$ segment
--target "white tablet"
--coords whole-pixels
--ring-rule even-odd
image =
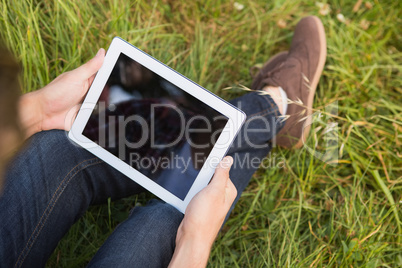
[[[208,184],[214,173],[215,168],[227,152],[245,119],[245,114],[238,109],[142,51],[116,36],[112,42],[107,52],[103,65],[98,72],[79,111],[69,134],[69,138],[118,170],[134,181],[183,213],[191,199]]]

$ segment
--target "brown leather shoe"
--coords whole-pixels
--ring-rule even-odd
[[[251,88],[251,89],[256,90],[262,90],[262,86],[260,89],[259,86],[263,83],[261,83],[267,73],[271,71],[276,67],[286,60],[288,53],[288,51],[284,51],[276,54],[272,57],[264,65],[255,76],[252,83]]]
[[[276,144],[288,148],[300,148],[304,143],[310,130],[312,107],[315,91],[325,63],[326,55],[326,41],[324,28],[318,17],[311,16],[302,19],[296,26],[290,50],[285,59],[281,58],[276,59],[277,66],[270,69],[265,68],[266,72],[262,74],[258,74],[253,82],[252,88],[261,90],[264,86],[282,87],[291,101],[288,105],[287,112],[287,119],[285,125],[276,137]]]

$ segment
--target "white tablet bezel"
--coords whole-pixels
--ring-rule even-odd
[[[104,62],[97,74],[90,88],[80,109],[68,135],[69,138],[121,172],[134,181],[166,202],[172,205],[183,213],[191,199],[208,184],[213,174],[216,167],[220,161],[225,155],[245,120],[246,116],[242,111],[170,68],[144,52],[118,37],[114,37],[105,57]],[[190,189],[184,200],[182,200],[126,163],[83,135],[81,135],[93,110],[116,63],[121,53],[131,58],[196,98],[205,103],[229,119],[211,152]]]

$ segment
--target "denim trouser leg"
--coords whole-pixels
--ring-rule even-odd
[[[85,150],[72,144],[67,138],[65,132],[56,130],[38,133],[32,137],[25,149],[20,152],[8,169],[4,191],[0,198],[0,267],[40,267],[44,265],[59,241],[72,225],[76,221],[82,216],[90,205],[106,202],[108,198],[117,199],[141,192],[143,189],[126,177]],[[155,267],[166,266],[173,254],[176,232],[183,216],[174,208],[160,201],[151,201],[147,206],[134,209],[127,220],[120,224],[104,244],[91,262],[95,266],[138,266]],[[250,93],[232,101],[235,105],[239,104],[248,116],[247,121],[235,143],[228,152],[235,160],[230,175],[238,190],[237,200],[248,183],[262,158],[266,156],[271,148],[268,142],[279,130],[281,126],[276,123],[277,107],[269,96],[261,96],[256,93]],[[248,165],[249,158],[255,161],[254,165]]]
[[[88,266],[96,268],[102,267],[106,268],[111,267],[167,267],[174,253],[177,230],[183,218],[183,214],[172,206],[159,200],[152,200],[144,207],[136,207],[132,210],[128,219],[116,227],[114,231],[108,238],[95,255]]]
[[[44,265],[59,241],[69,229],[86,211],[89,205],[107,202],[108,197],[116,199],[131,195],[142,190],[142,188],[90,153],[75,145],[69,141],[64,131],[56,130],[38,133],[29,140],[27,146],[19,153],[11,164],[6,175],[6,182],[4,190],[0,198],[0,267],[7,267],[19,266],[40,267]]]
[[[230,171],[230,177],[237,190],[237,196],[228,214],[229,215],[249,182],[252,176],[259,167],[262,161],[268,154],[272,148],[272,142],[276,134],[284,127],[284,122],[279,118],[280,114],[278,108],[270,96],[266,95],[261,95],[256,91],[230,101],[234,105],[240,108],[246,113],[247,117],[244,125],[240,131],[227,154],[233,157],[234,161]]]

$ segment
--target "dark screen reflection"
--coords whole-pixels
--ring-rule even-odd
[[[84,135],[102,147],[163,187],[184,201],[184,199],[227,121],[227,118],[181,89],[133,60],[121,53],[111,74],[83,132]]]

